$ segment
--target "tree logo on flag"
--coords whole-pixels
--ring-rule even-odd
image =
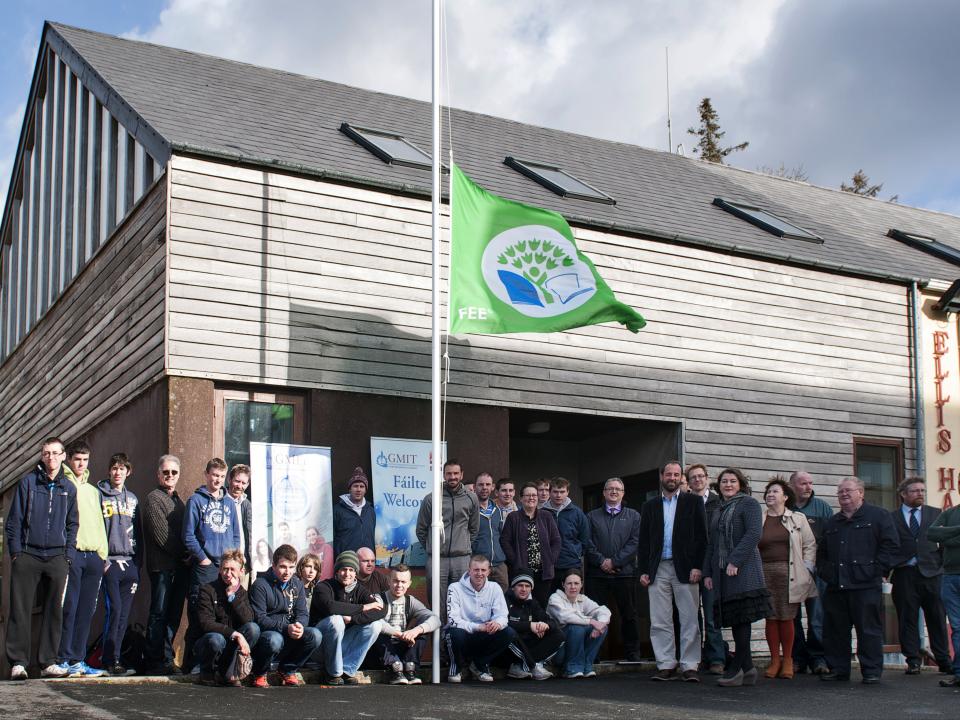
[[[481,260],[483,278],[488,288],[502,301],[528,317],[536,318],[551,317],[579,308],[597,292],[591,269],[579,259],[575,246],[564,236],[552,228],[541,225],[525,225],[507,230],[494,237],[486,247]]]

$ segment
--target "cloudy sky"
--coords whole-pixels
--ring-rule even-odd
[[[812,183],[835,188],[861,167],[873,182],[883,182],[882,198],[897,195],[903,203],[960,215],[960,153],[954,131],[960,112],[957,72],[960,67],[960,3],[948,0],[603,0],[447,0],[448,101],[456,106],[565,130],[668,150],[664,47],[669,47],[673,144],[691,154],[694,139],[684,131],[697,122],[696,107],[701,98],[711,96],[730,145],[749,140],[749,150],[730,156],[729,163],[745,169],[802,167]],[[294,0],[6,0],[0,6],[0,179],[5,193],[44,18],[369,88],[428,100],[430,89],[430,0],[368,0],[307,2]]]

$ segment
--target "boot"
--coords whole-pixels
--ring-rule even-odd
[[[776,678],[781,671],[782,663],[781,658],[778,654],[774,654],[771,658],[770,663],[764,674],[766,678],[770,678],[771,679]],[[791,678],[792,676],[792,660],[788,660],[791,662]],[[782,662],[787,662],[787,659]]]
[[[793,661],[792,657],[785,657],[782,662],[779,673],[777,676],[782,679],[793,679],[794,675]],[[768,677],[771,677],[768,673]]]

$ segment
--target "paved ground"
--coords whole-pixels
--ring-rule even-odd
[[[960,717],[960,691],[937,687],[938,674],[926,671],[921,677],[909,677],[891,669],[880,686],[863,686],[858,682],[825,684],[810,676],[798,676],[794,681],[761,681],[757,687],[722,689],[706,681],[700,685],[649,682],[650,672],[622,673],[590,680],[504,681],[488,685],[477,684],[401,687],[377,685],[349,688],[271,688],[267,690],[205,688],[184,683],[94,682],[69,681],[13,683],[0,684],[0,717],[45,720],[76,719],[89,720],[244,718],[255,720],[266,718],[373,718],[410,720],[495,718],[509,720],[538,717],[581,719],[656,717],[671,720],[706,718],[712,720],[778,718],[821,718],[825,720],[940,718]]]

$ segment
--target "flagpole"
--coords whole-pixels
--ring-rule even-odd
[[[432,211],[431,226],[432,248],[432,353],[431,376],[431,413],[433,473],[432,496],[430,575],[432,579],[431,606],[439,617],[444,600],[440,598],[440,553],[442,524],[442,468],[443,458],[441,452],[441,291],[441,246],[440,223],[441,194],[440,97],[441,0],[433,0],[432,5]],[[433,633],[432,683],[440,683],[440,629]]]

